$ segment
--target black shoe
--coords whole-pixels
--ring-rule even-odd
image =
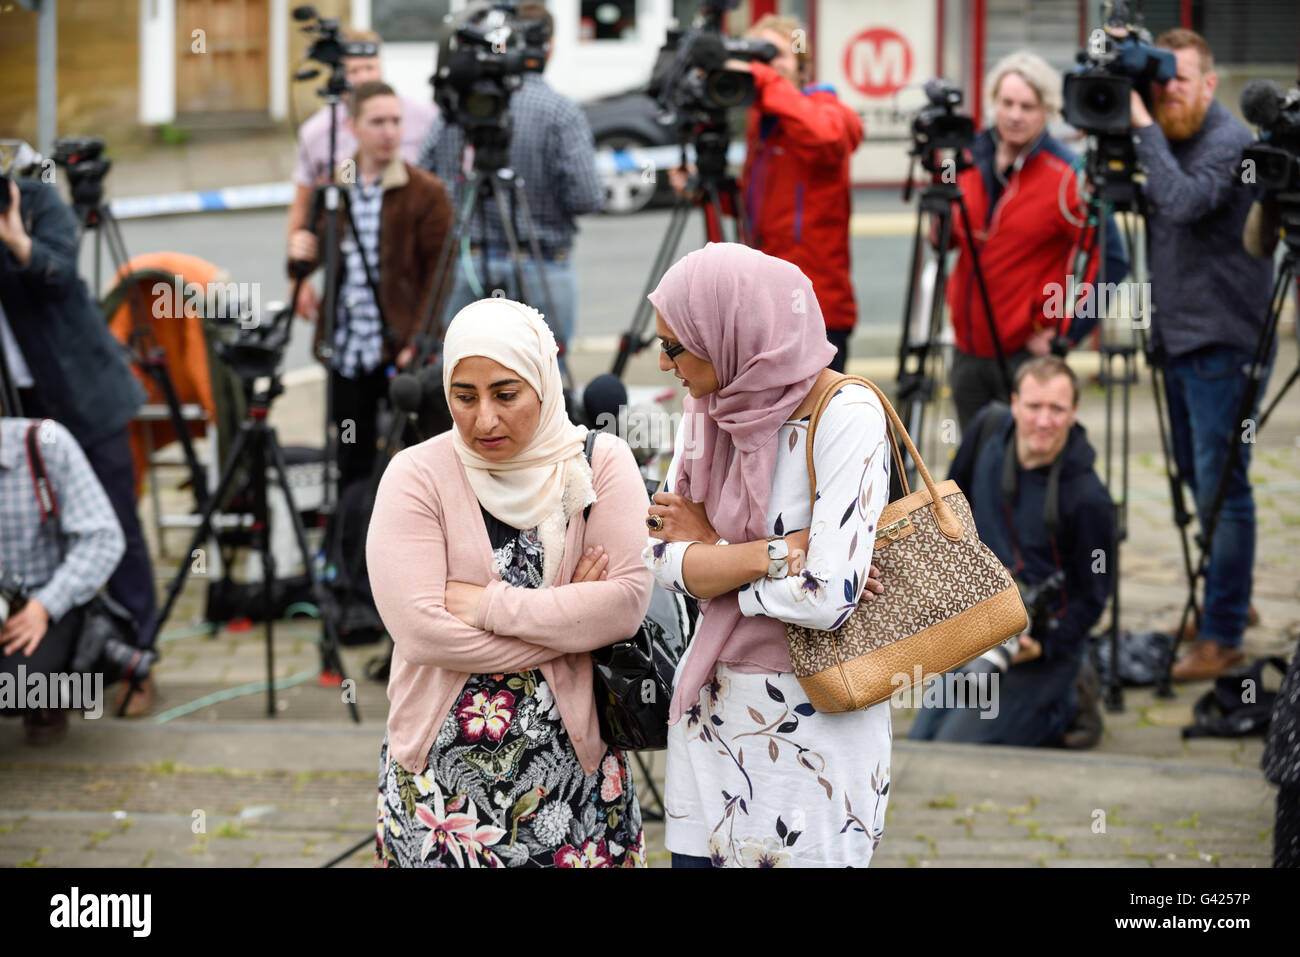
[[[1104,725],[1100,705],[1101,684],[1099,676],[1091,661],[1086,657],[1076,680],[1075,688],[1079,704],[1071,725],[1062,737],[1061,746],[1068,749],[1082,750],[1095,747],[1100,741]]]
[[[65,709],[33,709],[24,712],[23,718],[27,745],[41,747],[55,744],[66,735],[68,726],[68,715]]]

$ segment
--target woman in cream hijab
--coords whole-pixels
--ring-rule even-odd
[[[507,299],[486,299],[464,308],[450,324],[443,348],[444,387],[455,428],[394,457],[380,486],[368,536],[367,557],[377,606],[396,645],[388,694],[392,705],[380,766],[377,851],[381,864],[407,866],[636,866],[645,858],[640,815],[626,758],[601,742],[594,707],[590,651],[633,634],[648,606],[652,580],[638,557],[644,538],[645,490],[629,448],[615,437],[600,436],[589,466],[584,451],[587,430],[566,419],[554,336],[534,309]]]

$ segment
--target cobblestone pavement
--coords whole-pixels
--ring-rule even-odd
[[[318,631],[309,619],[277,624],[275,634],[276,715],[266,717],[264,640],[259,629],[208,636],[197,626],[206,582],[192,578],[164,631],[156,713],[147,720],[75,719],[65,742],[47,750],[25,747],[20,721],[0,721],[0,866],[320,866],[373,833],[376,764],[386,710],[383,686],[364,678],[364,666],[380,646],[343,650],[363,723],[351,723],[339,688],[318,685]],[[1261,739],[1183,740],[1178,732],[1207,683],[1178,687],[1173,699],[1159,699],[1148,689],[1129,689],[1122,713],[1107,714],[1104,740],[1090,753],[917,743],[904,740],[910,713],[895,712],[894,786],[875,866],[1103,866],[1162,867],[1269,866],[1274,792],[1258,772]],[[1261,517],[1254,600],[1261,622],[1246,634],[1251,655],[1286,653],[1300,632],[1295,563],[1300,533],[1300,412],[1293,394],[1259,436],[1252,475]],[[1128,542],[1122,553],[1123,624],[1131,629],[1172,628],[1185,597],[1177,535],[1172,531],[1147,387],[1134,393]],[[286,443],[311,440],[317,428],[320,384],[309,379],[290,387],[272,413]],[[1100,446],[1105,403],[1090,390],[1081,417]],[[640,356],[629,366],[629,382],[661,384],[651,356]],[[661,824],[646,826],[652,865],[666,866]],[[607,356],[574,356],[578,379],[605,368]],[[1277,361],[1274,390],[1297,361],[1290,340]],[[344,864],[368,867],[373,857],[373,837]],[[890,374],[883,364],[858,363],[858,369],[885,382]],[[188,537],[178,531],[169,537],[172,564]],[[662,778],[663,757],[650,757],[653,775]]]

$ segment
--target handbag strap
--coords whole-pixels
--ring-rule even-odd
[[[965,533],[960,520],[938,493],[930,473],[893,406],[885,395],[874,383],[860,376],[841,375],[824,389],[818,399],[810,419],[806,444],[806,456],[810,482],[810,500],[814,508],[816,499],[816,478],[813,454],[814,437],[817,425],[830,400],[838,390],[848,383],[857,383],[865,386],[877,395],[887,416],[886,434],[899,469],[899,475],[905,497],[910,493],[896,436],[900,438],[914,462],[930,496],[930,507],[943,534],[950,540],[957,541]]]

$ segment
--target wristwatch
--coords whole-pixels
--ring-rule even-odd
[[[769,540],[767,544],[767,550],[769,561],[767,573],[767,578],[778,579],[786,576],[787,572],[788,544],[783,537]]]

